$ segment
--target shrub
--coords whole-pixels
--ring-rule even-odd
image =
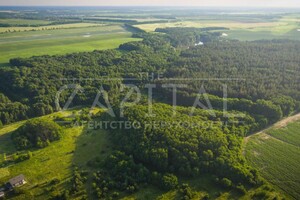
[[[232,181],[226,178],[224,178],[220,180],[220,184],[225,188],[230,188],[232,185]]]
[[[255,199],[268,199],[269,195],[267,191],[266,191],[260,190],[262,191],[257,191],[252,197]]]
[[[27,149],[33,147],[39,148],[43,148],[47,146],[52,142],[60,139],[61,137],[62,132],[62,128],[54,122],[41,119],[33,119],[28,121],[22,126],[18,129],[12,134],[12,137],[18,149]]]
[[[243,185],[242,184],[238,184],[236,187],[237,191],[241,194],[244,195],[248,192],[247,191]]]
[[[50,184],[55,185],[59,183],[60,183],[60,179],[56,178],[54,178],[51,182]]]
[[[162,178],[162,179],[161,183],[163,188],[167,190],[170,190],[175,188],[178,184],[178,179],[175,175],[171,174],[165,174]]]

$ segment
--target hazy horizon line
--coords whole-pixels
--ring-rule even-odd
[[[223,6],[225,5],[219,6],[212,5],[210,6],[196,6],[186,5],[188,6],[180,5],[135,5],[1,5],[0,3],[0,7],[141,7],[166,8],[246,8],[267,8],[286,9],[300,9],[300,6],[296,7],[294,6],[288,7],[290,6],[240,6],[242,5],[236,6],[231,6],[233,5],[227,6]]]

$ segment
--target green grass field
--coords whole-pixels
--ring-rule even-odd
[[[83,126],[64,128],[64,134],[61,140],[53,143],[49,146],[43,149],[35,150],[33,152],[33,157],[29,160],[7,166],[3,168],[0,168],[0,182],[5,182],[10,178],[20,174],[24,174],[28,183],[22,187],[35,197],[35,199],[42,199],[40,200],[48,199],[52,187],[50,183],[53,179],[58,178],[62,182],[56,186],[56,190],[62,190],[64,186],[68,183],[72,175],[73,165],[79,166],[83,169],[87,169],[86,162],[97,156],[102,157],[106,156],[111,151],[108,140],[108,133],[104,131],[91,131],[85,130]],[[4,152],[8,156],[16,152],[13,142],[10,138],[11,132],[15,130],[25,122],[19,122],[3,127],[5,128],[0,129],[0,143],[1,141],[0,149],[1,157]],[[66,112],[53,114],[42,117],[52,121],[55,116],[68,116],[72,114],[71,110]],[[26,199],[27,197],[20,195],[17,199]]]
[[[246,16],[240,21],[235,17],[224,16],[224,19],[219,17],[211,18],[196,17],[192,18],[184,18],[176,22],[162,23],[140,24],[135,26],[148,32],[153,32],[156,28],[177,27],[193,27],[197,28],[212,27],[225,27],[231,29],[222,32],[229,34],[227,38],[232,39],[236,39],[244,41],[249,41],[267,39],[287,39],[300,40],[300,24],[299,15],[295,14],[288,14],[272,20],[268,19],[260,18],[254,19],[250,16],[248,22]]]
[[[295,199],[300,199],[300,172],[299,168],[300,164],[300,130],[300,122],[295,122],[290,124],[286,127],[278,129],[274,128],[267,131],[266,132],[251,136],[246,144],[245,149],[245,153],[246,157],[250,164],[259,169],[261,175],[273,184]]]
[[[109,26],[87,27],[53,30],[20,32],[0,34],[0,43],[1,47],[0,52],[0,62],[4,66],[11,58],[20,57],[27,57],[43,55],[51,55],[78,52],[117,48],[121,44],[131,41],[140,40],[131,37],[131,33],[127,31],[120,26],[116,25]]]

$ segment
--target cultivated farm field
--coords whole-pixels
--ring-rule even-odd
[[[272,128],[266,131],[249,137],[245,148],[245,154],[246,158],[250,164],[256,167],[260,170],[261,175],[286,193],[290,195],[294,199],[300,199],[300,172],[299,168],[300,164],[300,143],[299,145],[300,137],[300,121],[299,121],[288,124],[286,127],[276,128]]]
[[[300,40],[300,20],[298,15],[294,14],[288,14],[290,15],[274,16],[271,20],[268,18],[264,19],[263,17],[256,19],[250,15],[248,20],[244,17],[239,20],[235,17],[231,16],[226,16],[222,19],[221,17],[211,18],[201,16],[192,18],[185,18],[179,19],[175,22],[173,21],[161,23],[148,23],[135,25],[136,27],[149,32],[153,32],[156,28],[177,27],[193,27],[197,28],[214,27],[224,27],[230,29],[223,32],[228,35],[227,38],[230,39],[236,39],[244,41],[250,41],[268,39],[289,39]]]

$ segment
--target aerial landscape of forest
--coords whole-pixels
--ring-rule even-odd
[[[241,199],[296,200],[300,198],[300,8],[276,7],[250,8],[238,7],[128,6],[20,6],[16,4],[7,5],[0,2],[0,199],[29,200],[33,199],[76,200],[112,199],[135,200]]]

